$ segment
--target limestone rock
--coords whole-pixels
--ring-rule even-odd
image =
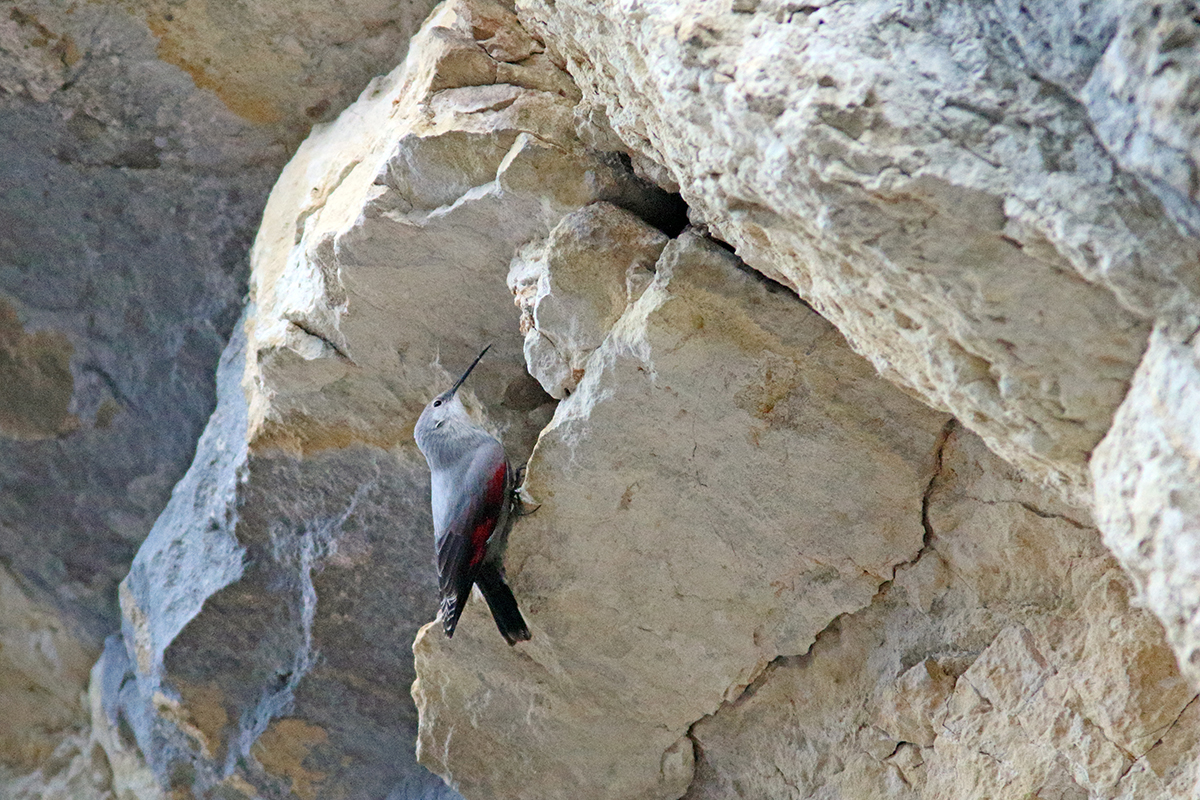
[[[1177,2],[1104,4],[1095,17],[1106,17],[1103,32],[1112,37],[1079,95],[1096,127],[1097,134],[1124,170],[1136,175],[1157,197],[1174,220],[1193,236],[1200,234],[1200,208],[1195,185],[1200,143],[1200,126],[1193,111],[1200,52],[1195,45],[1200,38],[1200,24],[1189,4]]]
[[[64,3],[33,3],[7,6],[0,21],[0,188],[0,456],[5,489],[0,504],[0,558],[11,568],[30,600],[61,615],[61,624],[93,651],[119,624],[115,587],[185,469],[213,403],[212,373],[244,295],[245,255],[279,150],[269,137],[239,122],[181,72],[156,61],[153,36],[124,12],[88,3],[71,12]]]
[[[560,399],[576,388],[588,359],[629,304],[638,299],[653,277],[653,266],[667,243],[667,237],[637,216],[602,201],[583,208],[565,217],[545,240],[525,245],[510,268],[509,284],[522,310],[521,328],[525,331],[524,355],[529,371],[550,396]]]
[[[456,1],[440,7],[415,38],[407,62],[373,83],[336,122],[316,128],[284,170],[268,202],[254,249],[250,312],[221,363],[218,406],[199,444],[196,459],[136,557],[121,592],[128,676],[114,678],[106,698],[130,728],[157,779],[170,791],[246,796],[437,798],[456,796],[413,760],[417,720],[411,697],[413,634],[436,610],[427,468],[410,436],[422,405],[488,341],[496,346],[472,376],[467,400],[497,425],[518,464],[553,411],[553,403],[523,369],[515,308],[503,277],[517,247],[548,235],[564,216],[598,199],[642,209],[664,203],[663,192],[635,178],[618,159],[586,151],[574,136],[570,83],[502,4]],[[506,74],[495,57],[520,59]]]
[[[107,653],[103,703],[131,730],[158,783],[168,789],[200,793],[216,790],[237,798],[283,791],[305,799],[334,793],[438,797],[438,783],[415,766],[409,748],[416,717],[401,688],[412,678],[407,653],[415,625],[433,613],[434,582],[419,525],[429,519],[419,504],[420,474],[384,449],[359,445],[317,454],[306,461],[275,451],[250,458],[247,404],[241,385],[246,369],[245,336],[239,331],[222,361],[218,406],[198,447],[197,458],[137,556],[122,589],[124,661]]]
[[[1122,16],[1123,3],[914,5],[894,0],[797,6],[768,1],[719,6],[697,2],[647,2],[632,10],[617,2],[520,0],[519,12],[566,64],[589,103],[632,151],[663,166],[693,210],[751,266],[794,288],[884,374],[957,416],[1004,457],[1087,502],[1087,456],[1106,431],[1147,341],[1152,318],[1195,306],[1200,295],[1200,243],[1183,235],[1143,183],[1120,168],[1150,151],[1136,139],[1120,162],[1106,149],[1136,117],[1145,121],[1154,105],[1152,84],[1132,84],[1138,99],[1128,105],[1082,103],[1087,75],[1137,75],[1113,40],[1118,16],[1133,31],[1152,11]],[[1183,103],[1186,68],[1181,61],[1165,77]],[[1192,25],[1173,10],[1173,24]]]
[[[398,70],[374,80],[337,121],[316,126],[277,181],[256,239],[249,311],[235,327],[246,245],[273,173],[313,121],[331,120],[373,74],[394,64],[428,2],[368,2],[349,9],[305,2],[75,4],[30,0],[0,14],[0,507],[0,702],[17,724],[0,731],[0,795],[26,800],[298,797],[657,797],[1186,798],[1200,782],[1197,534],[1200,245],[1194,174],[1196,22],[1188,4],[1168,2],[833,3],[522,0],[452,0],[432,11]],[[529,468],[525,496],[536,511],[515,525],[507,567],[535,638],[507,648],[476,597],[452,641],[427,625],[434,613],[427,475],[410,433],[420,407],[490,341],[465,399]],[[219,367],[219,402],[180,481],[213,396],[211,370],[231,328],[237,332]],[[118,618],[114,586],[142,543],[120,593],[122,631],[87,670]],[[1073,507],[1033,484],[1063,488]]]
[[[126,659],[120,637],[114,635],[106,644],[105,651],[92,669],[87,691],[81,699],[87,713],[64,735],[59,734],[54,752],[39,763],[36,771],[6,782],[4,797],[14,800],[164,800],[164,795],[152,772],[148,768],[127,728],[122,730],[116,717],[110,715],[114,708],[107,707],[104,698],[106,680],[112,682],[114,660]]]
[[[934,658],[927,658],[906,671],[890,686],[885,688],[874,725],[895,741],[914,744],[920,747],[932,747],[944,720],[946,703],[955,685],[954,676],[946,673]]]
[[[370,76],[393,65],[433,1],[360,4],[352,11],[322,3],[72,2],[21,0],[0,9],[0,469],[0,606],[0,707],[12,712],[0,727],[0,770],[15,781],[0,780],[0,796],[34,792],[40,777],[19,778],[36,765],[42,778],[71,759],[50,752],[79,745],[88,665],[120,622],[116,587],[185,470],[214,402],[213,372],[244,298],[248,250],[272,179],[314,119],[333,115],[348,103]]]
[[[897,571],[896,581],[878,594],[867,609],[838,618],[804,656],[777,659],[751,689],[694,726],[692,733],[702,757],[687,798],[788,797],[817,796],[968,799],[1190,797],[1194,791],[1198,750],[1194,692],[1180,674],[1156,619],[1128,603],[1129,582],[1100,545],[1100,534],[990,454],[975,435],[959,431],[948,437],[926,507],[931,533],[919,558]],[[939,571],[921,569],[930,559],[942,562]],[[927,582],[934,571],[944,576],[933,589]]]
[[[4,708],[4,721],[0,729],[0,765],[18,774],[34,770],[50,758],[59,746],[60,731],[75,729],[84,722],[85,715],[79,705],[79,696],[98,651],[79,639],[75,632],[65,625],[55,609],[40,607],[23,591],[18,580],[7,570],[0,566],[0,708]]]
[[[1193,658],[1196,607],[1190,540],[1200,518],[1187,502],[1200,478],[1188,440],[1190,386],[1189,345],[1200,308],[1194,107],[1197,24],[1187,3],[1074,3],[910,4],[892,0],[797,7],[767,0],[726,5],[653,2],[630,9],[615,3],[520,1],[517,10],[571,73],[583,91],[579,127],[595,140],[620,139],[647,173],[680,189],[691,210],[753,267],[794,288],[890,378],[957,416],[1005,458],[1087,506],[1094,478],[1099,524],[1148,605],[1162,620],[1189,677],[1200,680]],[[948,577],[940,565],[919,566],[932,587]],[[1161,366],[1166,340],[1174,341],[1170,366]]]
[[[272,193],[256,245],[252,287],[259,311],[251,322],[251,423],[258,441],[302,450],[325,445],[320,431],[344,430],[346,435],[386,446],[409,442],[412,422],[425,401],[423,393],[447,376],[437,361],[459,368],[495,337],[495,346],[471,382],[480,396],[525,395],[519,341],[497,334],[514,330],[511,295],[493,265],[509,263],[517,247],[547,236],[564,215],[598,199],[636,207],[655,204],[663,193],[637,181],[618,161],[589,154],[574,136],[571,113],[574,94],[510,84],[476,85],[494,71],[461,71],[463,62],[490,58],[473,35],[494,37],[497,17],[518,30],[515,16],[496,3],[443,5],[427,22],[408,64],[372,85],[335,125],[318,128],[298,152]],[[498,423],[519,426],[509,437],[527,451],[546,417],[525,419],[544,397],[519,401]],[[549,61],[524,64],[534,87],[557,86],[565,75]],[[415,322],[427,308],[435,314],[428,326]],[[469,85],[445,86],[450,77]]]
[[[1200,684],[1200,558],[1197,554],[1200,543],[1200,420],[1195,412],[1200,405],[1200,351],[1195,335],[1182,337],[1166,328],[1157,331],[1110,432],[1094,453],[1091,466],[1096,486],[1096,510],[1107,544],[1130,572],[1143,600],[1161,619],[1186,675],[1195,686]]]
[[[918,405],[876,376],[828,325],[787,291],[744,270],[734,256],[693,231],[668,243],[654,266],[654,278],[586,360],[582,381],[559,406],[530,459],[526,489],[539,508],[515,526],[508,551],[509,576],[526,612],[534,639],[512,651],[495,635],[478,603],[470,605],[453,641],[427,626],[415,644],[418,680],[413,689],[421,714],[419,758],[472,797],[678,797],[692,778],[689,725],[741,691],[774,657],[803,653],[830,619],[867,605],[881,583],[921,549],[920,501],[945,418]],[[630,264],[643,250],[635,237],[622,260]],[[574,266],[548,257],[552,287],[557,266],[570,273]],[[614,277],[592,299],[607,302]]]

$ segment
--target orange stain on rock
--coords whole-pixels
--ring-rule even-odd
[[[304,763],[313,749],[326,743],[329,734],[322,728],[295,718],[286,718],[273,721],[253,746],[254,756],[271,775],[291,780],[291,792],[304,800],[315,800],[320,790],[320,784],[328,777],[326,773],[307,768]]]
[[[69,367],[73,348],[66,336],[58,331],[37,331],[29,334],[25,331],[14,309],[0,297],[0,435],[20,439],[45,439],[64,435],[79,427],[79,420],[68,411],[73,392],[73,378]]]

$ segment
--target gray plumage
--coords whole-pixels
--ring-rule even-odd
[[[473,585],[479,585],[500,631],[510,645],[531,637],[504,576],[502,557],[517,502],[514,475],[499,440],[471,420],[456,392],[489,348],[485,348],[452,388],[433,399],[420,414],[413,435],[431,470],[431,501],[441,598],[440,615],[446,636],[452,636]]]

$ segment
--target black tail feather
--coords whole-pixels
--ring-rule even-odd
[[[471,584],[468,583],[464,591],[460,592],[456,597],[443,597],[440,606],[440,616],[445,636],[452,638],[457,625],[469,596]]]
[[[514,645],[519,641],[529,640],[531,635],[520,611],[516,599],[504,579],[503,575],[498,566],[491,564],[483,564],[480,569],[475,582],[479,587],[490,609],[499,630],[509,644]]]

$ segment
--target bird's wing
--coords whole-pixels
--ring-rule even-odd
[[[505,501],[509,467],[501,447],[498,442],[494,447],[480,447],[462,474],[453,495],[461,500],[447,509],[447,525],[437,532],[436,547],[441,599],[442,622],[447,634],[451,636],[464,607],[487,549],[488,542],[502,514]]]

